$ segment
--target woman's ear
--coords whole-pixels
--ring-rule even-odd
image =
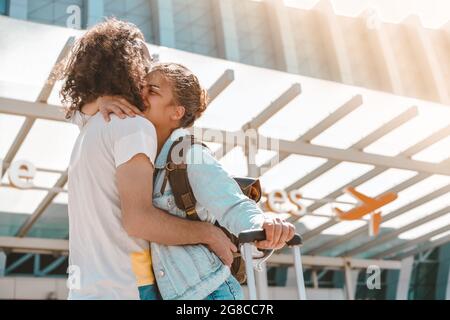
[[[181,106],[175,106],[174,113],[172,115],[172,120],[177,121],[181,120],[184,116],[186,111],[185,107]]]

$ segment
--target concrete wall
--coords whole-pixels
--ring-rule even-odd
[[[68,291],[66,284],[66,279],[46,278],[18,277],[6,277],[0,279],[0,299],[39,299],[37,300],[54,299],[63,300],[67,299]],[[311,300],[344,300],[344,291],[341,289],[307,289],[307,297]],[[297,299],[296,287],[269,287],[269,299],[274,300],[293,300]],[[244,285],[244,292],[247,297],[249,292]]]
[[[66,280],[67,279],[22,277],[7,277],[3,278],[0,278],[0,299],[36,299],[40,300],[53,299],[63,300],[67,299],[68,291],[66,284]]]

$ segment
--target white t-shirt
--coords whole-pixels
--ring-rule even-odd
[[[153,124],[145,118],[140,117],[121,119],[111,116],[111,122],[107,123],[99,113],[89,119],[82,128],[73,150],[70,161],[68,189],[69,233],[69,299],[139,299],[138,286],[154,284],[154,278],[151,268],[149,245],[147,241],[130,237],[123,228],[121,217],[121,206],[116,181],[116,168],[125,163],[138,154],[143,153],[154,163],[157,151],[157,136]]]

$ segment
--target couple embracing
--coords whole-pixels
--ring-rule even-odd
[[[166,178],[166,162],[172,145],[177,139],[190,135],[188,130],[206,109],[208,102],[207,91],[201,86],[197,77],[184,65],[173,63],[154,63],[139,29],[131,24],[114,19],[107,19],[86,32],[76,43],[63,69],[64,84],[61,93],[66,110],[66,118],[80,126],[80,132],[70,158],[68,190],[69,196],[69,266],[77,266],[79,286],[70,288],[69,299],[193,299],[226,300],[243,299],[242,287],[230,271],[236,247],[216,222],[235,235],[250,229],[265,229],[267,239],[256,244],[259,249],[279,249],[294,236],[294,226],[277,218],[265,216],[256,203],[243,194],[238,184],[223,168],[206,147],[196,144],[188,149],[189,157],[202,160],[186,166],[189,183],[196,200],[195,210],[199,220],[186,219],[186,213],[177,206],[172,189]]]

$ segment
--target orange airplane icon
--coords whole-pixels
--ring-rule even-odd
[[[349,194],[358,200],[359,200],[359,205],[349,211],[345,212],[337,208],[333,208],[333,210],[340,220],[344,220],[346,221],[359,219],[368,214],[371,214],[370,227],[370,234],[374,235],[378,234],[379,230],[379,226],[381,222],[381,212],[374,212],[384,206],[392,202],[397,199],[398,195],[395,193],[387,193],[374,198],[369,197],[364,195],[357,191],[353,187],[349,187],[345,189],[345,193]]]

